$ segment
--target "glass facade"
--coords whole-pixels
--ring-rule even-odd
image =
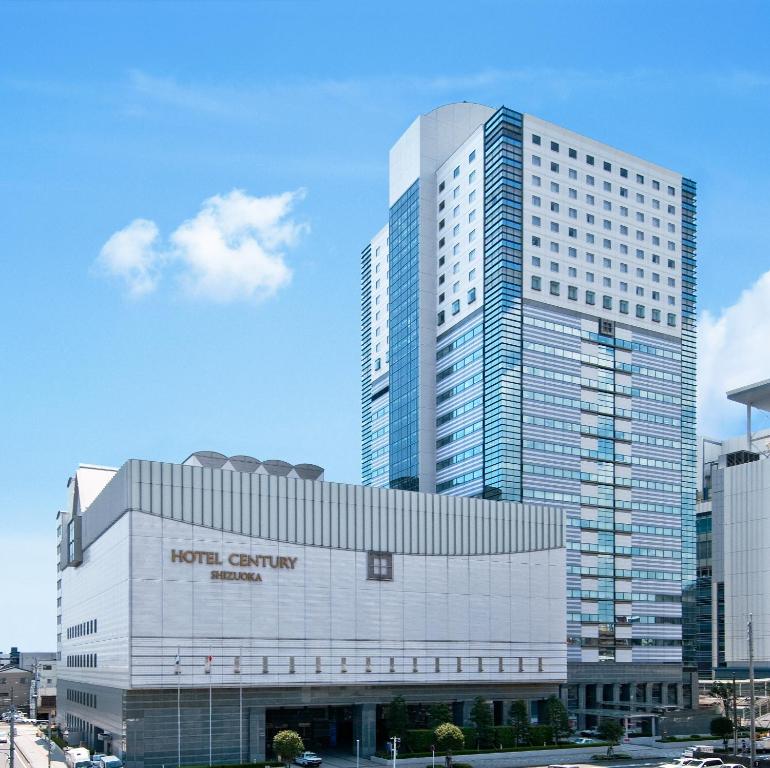
[[[694,181],[682,178],[682,256],[681,327],[682,331],[681,350],[681,368],[682,384],[681,389],[682,491],[681,495],[682,547],[682,621],[683,663],[685,667],[696,667],[697,645],[696,567],[696,481],[697,458],[696,429],[696,185]]]
[[[418,420],[419,406],[419,242],[419,179],[406,191],[390,209],[389,226],[390,248],[389,337],[390,392],[389,407],[390,438],[389,443],[389,475],[391,488],[406,490],[419,490]]]
[[[372,389],[371,366],[371,339],[372,333],[371,314],[371,245],[368,245],[361,254],[361,385],[362,443],[362,483],[369,486],[372,481],[372,404],[371,399]]]
[[[510,501],[520,501],[522,492],[521,463],[522,274],[522,114],[502,107],[484,125],[485,192],[483,350],[483,497]]]

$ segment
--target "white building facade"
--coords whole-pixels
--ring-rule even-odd
[[[446,105],[416,119],[390,151],[389,222],[362,253],[362,476],[367,485],[559,506],[567,517],[567,622],[571,708],[593,722],[600,713],[650,710],[651,706],[693,704],[696,457],[695,422],[695,183],[672,171],[540,119],[507,109],[464,103]]]
[[[312,747],[349,747],[358,739],[363,755],[382,745],[383,706],[400,694],[412,705],[448,702],[462,724],[476,695],[501,704],[519,698],[535,701],[557,692],[566,678],[564,519],[554,507],[461,498],[324,482],[318,469],[200,453],[181,464],[131,460],[121,467],[85,510],[72,509],[62,531],[61,588],[62,629],[58,716],[73,743],[104,744],[134,767],[264,760],[274,731],[287,725],[301,731]]]

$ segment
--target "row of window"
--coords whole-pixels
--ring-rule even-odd
[[[596,306],[596,293],[591,290],[584,290],[584,303],[589,306]],[[577,286],[567,285],[567,299],[575,301],[579,301],[579,290]],[[559,281],[549,281],[549,295],[556,296],[561,296],[561,285]],[[606,310],[613,310],[614,298],[603,294],[601,304],[602,308]],[[630,305],[628,300],[619,299],[618,304],[618,311],[622,314],[630,314]],[[531,288],[535,291],[542,291],[542,278],[534,274],[531,278]],[[635,304],[635,318],[646,319],[647,309],[645,305]],[[661,310],[653,307],[650,312],[650,319],[654,322],[661,323]],[[668,326],[675,327],[677,323],[676,313],[667,313],[666,322]]]
[[[602,568],[583,566],[567,565],[567,574],[593,577],[598,576],[605,576],[619,578],[629,578],[650,581],[672,581],[677,582],[681,581],[681,575],[679,571],[628,570],[620,569],[616,569],[611,566],[606,572]]]
[[[93,668],[97,667],[98,658],[96,653],[86,653],[84,654],[75,654],[67,655],[66,660],[66,667],[84,667]]]
[[[659,216],[653,216],[648,212],[635,209],[633,219],[638,223],[643,224],[649,221],[654,229],[662,229],[662,222]],[[561,203],[556,200],[550,200],[548,207],[551,213],[561,214]],[[616,205],[621,218],[631,218],[631,211],[627,205]],[[601,209],[610,214],[615,210],[612,201],[603,198]],[[544,208],[542,198],[538,195],[532,195],[530,199],[533,207],[538,208]],[[568,219],[578,220],[578,209],[568,206],[567,211]],[[596,197],[589,193],[585,194],[585,203],[591,206],[596,206],[597,202]],[[585,212],[586,223],[595,225],[595,213]],[[676,224],[670,221],[666,221],[666,230],[670,233],[676,233]],[[577,191],[568,187],[568,198],[578,200]],[[540,226],[539,216],[532,215],[532,224]],[[609,219],[605,219],[603,225],[606,229],[611,229],[612,223]],[[668,206],[667,214],[676,215],[674,206]],[[660,210],[660,202],[653,199],[653,209]],[[637,202],[644,203],[644,198],[637,198]],[[542,182],[534,186],[540,186]]]
[[[596,234],[591,232],[585,232],[585,241],[587,244],[594,245],[598,243]],[[531,245],[535,247],[541,247],[542,243],[542,238],[538,235],[532,235],[530,239]],[[559,242],[554,241],[550,241],[549,248],[550,252],[558,254],[561,250]],[[613,241],[609,238],[602,238],[601,246],[607,250],[612,250],[613,246]],[[567,236],[574,239],[578,239],[578,229],[575,227],[567,227]],[[626,255],[629,253],[628,244],[621,243],[617,245],[619,253]],[[677,250],[675,241],[668,240],[666,246],[668,250],[673,252]],[[645,233],[638,229],[636,235],[636,240],[640,242],[645,242]],[[659,236],[653,235],[651,241],[653,246],[660,246],[661,242]]]
[[[585,262],[589,264],[593,264],[597,263],[595,254],[585,250],[584,255]],[[631,274],[628,263],[622,261],[618,263],[619,272],[623,274]],[[602,257],[601,265],[605,269],[613,269],[613,260],[608,257]],[[575,259],[579,258],[577,248],[569,247],[567,253],[570,258]],[[533,266],[541,266],[541,257],[537,255],[531,255],[531,262]],[[651,270],[650,275],[654,282],[660,283],[660,273]],[[667,284],[671,287],[676,287],[676,277],[667,276]],[[635,275],[643,278],[645,274],[643,267],[635,267]],[[645,251],[637,248],[635,256],[641,260],[644,260]],[[676,262],[672,259],[667,259],[667,267],[672,270],[676,268]],[[660,256],[657,254],[652,254],[652,264],[660,264]],[[560,262],[551,261],[551,267],[552,271],[558,271]],[[456,267],[460,267],[457,263]]]
[[[592,166],[596,166],[596,156],[585,153],[584,158],[587,165]],[[538,146],[543,146],[541,136],[537,134],[531,134],[531,144]],[[560,143],[550,140],[550,150],[558,155],[561,150]],[[613,167],[611,162],[604,160],[601,165],[602,170],[608,173],[613,172]],[[567,152],[569,159],[578,159],[578,151],[574,148],[568,147]],[[628,169],[618,165],[618,171],[621,178],[630,178]],[[645,177],[642,173],[635,172],[635,180],[637,184],[645,185]],[[660,190],[661,186],[660,181],[651,178],[650,183],[653,190]],[[668,193],[671,197],[676,195],[676,187],[666,184]]]
[[[476,159],[477,153],[475,149],[469,153],[468,158],[468,164],[470,165],[474,163]],[[453,170],[452,174],[452,178],[455,179],[459,178],[461,171],[461,166],[457,165]],[[442,193],[446,187],[446,180],[439,182],[438,189],[438,194]]]
[[[71,639],[96,633],[98,625],[96,619],[87,621],[68,627],[66,631],[67,639]]]
[[[97,708],[97,698],[96,694],[68,688],[66,694],[66,700],[92,708]]]
[[[467,291],[466,300],[467,305],[473,304],[476,300],[477,296],[477,290],[474,286]],[[461,299],[457,299],[452,302],[451,309],[451,315],[453,316],[459,314],[461,310]],[[437,314],[437,324],[440,326],[444,324],[446,320],[446,310],[440,310]]]

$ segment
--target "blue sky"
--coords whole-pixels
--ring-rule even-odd
[[[569,1],[451,3],[225,2],[31,3],[6,1],[0,8],[0,177],[3,343],[0,359],[3,447],[0,475],[0,580],[18,576],[10,608],[32,600],[39,608],[0,626],[0,646],[54,647],[54,515],[66,501],[66,480],[79,461],[119,466],[129,456],[178,461],[197,448],[320,463],[331,480],[359,480],[359,252],[387,217],[387,150],[418,113],[458,99],[508,106],[543,117],[682,172],[699,183],[699,303],[703,316],[702,426],[711,432],[740,431],[740,412],[721,405],[724,388],[770,376],[767,354],[770,255],[765,232],[770,211],[770,55],[766,41],[770,12],[767,3]],[[178,256],[180,225],[210,223],[235,189],[256,200],[296,193],[259,231],[266,261],[279,271],[272,282],[251,285],[236,274],[216,275],[189,250]],[[137,219],[153,222],[152,262],[143,294],[130,296],[125,281],[105,270],[102,247]]]

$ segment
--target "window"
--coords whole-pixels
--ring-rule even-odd
[[[569,148],[568,151],[568,156],[572,159],[577,159],[577,151],[573,148]]]
[[[469,164],[475,161],[476,155],[476,151],[475,149],[469,154],[468,160]]]
[[[644,288],[641,286],[636,286],[635,291],[636,295],[642,297],[644,296]]]
[[[577,171],[574,169],[570,168],[569,170],[568,168],[568,177],[571,179],[577,179]]]
[[[476,229],[474,229],[469,233],[468,238],[468,242],[473,242],[476,238]]]
[[[605,200],[603,202],[603,209],[609,211],[611,211],[612,207],[611,201]]]
[[[628,178],[628,170],[622,167],[619,169],[620,175],[623,178]]]
[[[612,187],[611,183],[607,181],[604,181],[602,187],[604,191],[611,191]]]
[[[468,183],[471,184],[475,182],[477,172],[474,169],[469,175],[468,179]]]
[[[551,161],[550,166],[550,170],[553,172],[558,173],[559,171],[559,164]]]
[[[619,227],[619,231],[621,235],[628,235],[628,227],[625,225],[621,224]]]
[[[568,288],[568,300],[577,300],[578,296],[578,290],[576,286],[569,285]]]
[[[461,263],[457,262],[453,264],[452,269],[453,274],[457,274],[459,272],[460,264]]]
[[[590,155],[586,155],[586,163],[593,166],[595,163],[595,159],[594,157]]]
[[[454,188],[453,193],[453,199],[457,199],[459,197],[460,191],[460,187],[458,186]]]
[[[595,242],[595,238],[593,234],[591,233],[587,233],[586,236],[586,242],[590,244],[592,244]]]
[[[550,271],[557,273],[559,272],[559,263],[551,260],[550,265]]]
[[[473,203],[475,201],[476,197],[476,191],[475,189],[470,192],[470,193],[468,197],[468,201],[469,203]]]
[[[439,184],[439,188],[438,189],[439,193],[443,192],[445,188],[445,181],[443,181]]]
[[[541,241],[539,237],[535,236],[531,236],[531,244],[534,246],[538,246],[538,248],[541,244]]]
[[[553,182],[550,183],[550,188],[551,192],[558,193],[559,191],[559,184],[556,182],[551,181]]]
[[[444,247],[445,243],[445,239],[443,236],[439,241],[439,248]]]
[[[577,269],[574,267],[569,267],[568,270],[568,275],[571,277],[577,277]]]
[[[439,204],[438,208],[439,212],[443,211],[445,207],[445,202],[443,199]]]
[[[674,215],[675,213],[675,207],[672,205],[668,205],[667,208],[667,213],[671,215]]]
[[[569,257],[573,258],[577,258],[577,249],[573,247],[569,247],[568,249],[568,253]]]
[[[593,283],[595,278],[594,273],[590,272],[586,272],[586,281],[590,283]]]
[[[460,231],[460,226],[461,225],[457,224],[453,227],[452,235],[453,233],[453,236],[458,236]]]
[[[455,293],[459,293],[460,283],[461,282],[457,281],[453,284],[452,288],[452,292]]]
[[[620,281],[619,285],[620,291],[623,292],[627,292],[628,288],[628,284],[625,282]]]
[[[541,186],[541,180],[540,176],[532,175],[531,179],[533,186],[537,187]]]
[[[453,171],[453,178],[455,178],[459,177],[460,173],[460,166],[457,166]]]
[[[668,313],[667,316],[667,325],[673,327],[677,326],[676,325],[676,315],[673,313]]]
[[[475,279],[476,275],[476,270],[475,268],[469,271],[468,277],[469,281],[471,281]]]
[[[603,228],[606,230],[611,230],[612,226],[610,220],[604,219],[603,220]]]
[[[607,310],[611,310],[612,308],[612,299],[610,296],[604,295],[603,298],[602,304],[603,308]]]
[[[568,216],[573,219],[577,219],[577,210],[574,208],[569,208],[568,211]]]
[[[475,221],[476,217],[476,209],[474,209],[468,213],[468,219],[469,223]]]
[[[531,287],[533,290],[540,291],[541,289],[541,277],[534,275],[531,278]]]
[[[603,238],[603,247],[607,249],[611,249],[611,242],[610,240],[605,238],[604,240]]]
[[[540,145],[541,143],[541,137],[538,135],[533,134],[532,133],[531,138],[532,143],[536,145]]]
[[[624,314],[628,314],[629,310],[629,305],[627,300],[620,300],[619,303],[619,309],[620,313]]]
[[[623,197],[627,198],[628,196],[628,189],[620,186],[619,190],[620,196]]]
[[[590,205],[594,205],[595,203],[595,199],[593,195],[587,194],[586,197],[586,203]]]
[[[555,152],[559,152],[559,144],[556,142],[552,141],[551,140],[550,145],[551,150]]]
[[[652,199],[652,207],[655,209],[659,210],[660,208],[660,201],[656,199]]]
[[[658,273],[653,272],[652,274],[652,278],[653,282],[658,283],[660,282],[660,274]]]
[[[611,172],[612,168],[611,164],[607,161],[603,161],[603,170],[609,172]]]
[[[532,202],[533,206],[538,207],[542,206],[541,205],[541,198],[538,196],[532,196]]]
[[[603,287],[610,288],[611,288],[612,284],[612,281],[610,277],[604,276],[602,279],[602,283]]]
[[[595,294],[593,291],[589,291],[587,290],[585,294],[586,304],[591,305],[595,305]]]
[[[550,281],[550,294],[556,296],[560,296],[560,283],[557,281]]]
[[[393,580],[393,566],[392,553],[388,552],[369,551],[367,554],[367,580],[374,580],[389,581]]]
[[[569,228],[568,229],[568,236],[574,238],[578,237],[577,236],[577,229],[572,227],[571,227]]]
[[[531,258],[531,262],[533,266],[540,267],[541,263],[541,260],[539,256],[532,256]]]
[[[445,321],[445,313],[443,310],[438,312],[437,319],[437,323],[438,325],[442,325]]]
[[[451,306],[452,314],[455,315],[459,313],[460,311],[460,301],[458,300],[454,300],[456,301],[453,301]]]
[[[675,188],[672,186],[668,186],[667,189],[668,194],[672,196],[674,196],[676,192]]]
[[[559,251],[559,244],[556,242],[551,241],[550,244],[550,251],[556,253],[560,252]]]
[[[556,222],[551,221],[553,222],[550,222],[550,231],[559,233],[559,224]]]
[[[457,217],[459,215],[460,211],[460,206],[458,205],[454,207],[453,212],[453,217]]]
[[[635,313],[637,318],[644,319],[645,317],[645,306],[637,303],[636,307],[636,311]]]
[[[595,255],[594,254],[590,252],[586,252],[585,256],[586,260],[586,262],[590,263],[594,263],[595,259]]]
[[[674,296],[669,295],[667,298],[668,302],[668,304],[673,306],[676,304],[676,300]]]
[[[467,295],[467,303],[469,304],[475,302],[476,298],[476,287],[469,289]]]
[[[453,247],[453,255],[459,255],[460,251],[460,246],[459,244],[455,244]]]
[[[577,199],[577,190],[569,187],[568,191],[568,195],[570,199]]]
[[[667,262],[667,266],[672,269],[676,268],[675,267],[675,261],[671,259],[668,259]]]
[[[586,175],[586,183],[591,186],[595,186],[595,180],[593,176],[591,175]]]

